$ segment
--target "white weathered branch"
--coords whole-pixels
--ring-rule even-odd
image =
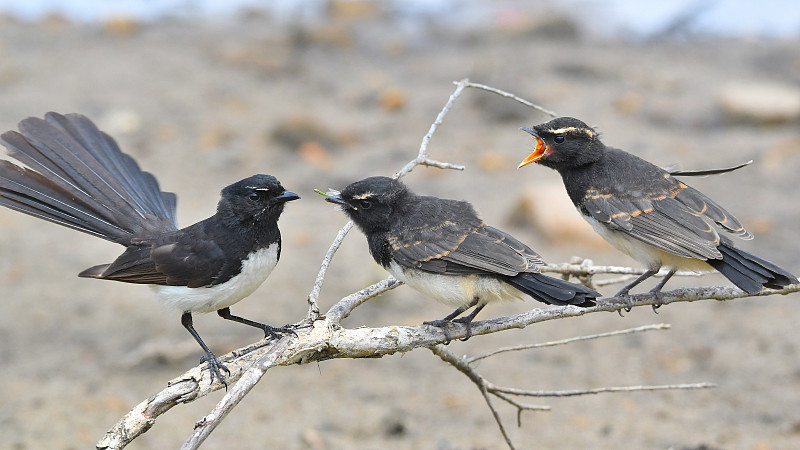
[[[271,352],[275,341],[249,346],[226,355],[221,358],[231,371],[229,383],[237,381],[252,365],[274,358],[273,366],[303,364],[337,358],[374,358],[424,347],[429,348],[447,341],[442,329],[425,325],[349,329],[340,327],[329,320],[327,314],[307,328],[298,330],[298,337],[288,336],[277,342],[285,342],[286,349],[279,354]],[[191,402],[223,387],[217,379],[212,385],[204,364],[194,368],[172,381],[168,387],[140,404],[119,421],[99,444],[97,448],[121,448],[153,425],[157,417],[178,404]],[[601,300],[596,307],[586,308],[563,306],[537,308],[520,314],[473,322],[473,337],[527,326],[554,319],[562,319],[600,312],[613,312],[626,307],[624,299],[610,298]],[[715,287],[684,288],[663,292],[663,304],[709,300],[729,300],[753,296],[737,288],[719,286]],[[349,304],[360,304],[377,291],[385,290],[397,282],[393,279],[388,279],[342,299]],[[653,294],[635,294],[630,297],[633,307],[651,306],[658,301]],[[780,290],[765,290],[755,296],[784,295],[800,291],[800,283]],[[453,324],[450,330],[450,338],[464,338],[466,329],[462,324]],[[341,315],[333,310],[348,311],[337,303],[329,312],[333,318]],[[245,388],[234,386],[231,392]],[[503,388],[499,393],[510,393]],[[612,390],[621,388],[606,388]]]

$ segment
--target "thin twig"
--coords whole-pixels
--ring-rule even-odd
[[[540,267],[542,272],[565,274],[576,276],[583,276],[599,274],[612,274],[641,275],[646,271],[642,269],[620,266],[602,266],[562,263],[560,264],[546,264]],[[697,277],[702,276],[705,272],[677,271],[674,276],[680,276]],[[657,277],[663,277],[668,273],[668,269],[663,269],[652,276]]]
[[[468,82],[468,80],[463,80],[460,82],[453,82],[456,84],[466,81],[466,87],[475,88],[491,92],[516,101],[552,117],[556,117],[559,115],[554,112],[517,96],[511,93],[495,88],[485,85],[476,83]]]
[[[599,280],[592,280],[594,288],[598,288],[606,286],[625,283],[638,277],[635,275],[621,275],[621,276]]]
[[[606,387],[591,389],[559,390],[552,391],[540,390],[525,390],[514,388],[495,386],[490,386],[487,388],[491,393],[498,392],[519,396],[542,397],[564,397],[588,395],[603,393],[620,392],[654,391],[669,390],[689,390],[715,388],[716,384],[704,382],[702,383],[681,384],[646,386],[636,386]]]
[[[672,327],[668,324],[661,324],[647,325],[628,329],[590,335],[574,337],[560,340],[534,344],[523,345],[501,348],[494,351],[466,359],[467,363],[471,364],[476,361],[490,357],[501,353],[548,347],[567,344],[579,341],[590,340],[607,337],[631,334],[642,332],[657,330],[666,330]]]
[[[329,309],[325,316],[333,324],[339,324],[345,318],[358,306],[364,302],[372,298],[390,290],[402,284],[401,282],[390,276],[390,277],[343,298]]]
[[[510,450],[515,450],[515,447],[503,424],[502,419],[493,404],[490,396],[485,385],[478,385],[479,389],[486,402],[488,407],[492,414],[504,439]]]
[[[469,80],[466,78],[458,82],[454,82],[457,86],[455,90],[451,95],[443,108],[439,113],[426,134],[423,138],[420,147],[417,157],[406,164],[406,165],[393,175],[393,178],[398,179],[412,171],[416,166],[421,165],[432,166],[447,169],[464,170],[464,166],[430,160],[428,157],[428,145],[434,133],[442,123],[445,116],[450,110],[457,99],[469,84]]]
[[[507,433],[498,412],[494,406],[487,390],[488,382],[462,358],[456,356],[441,345],[436,345],[429,347],[432,353],[451,365],[469,378],[477,386],[484,398],[498,426],[503,437],[510,449],[515,449],[513,443]]]
[[[318,305],[318,299],[328,268],[333,257],[347,234],[354,225],[352,221],[348,221],[339,231],[322,261],[318,274],[308,298],[309,309],[307,316],[311,321],[316,320],[320,317],[320,311]]]
[[[263,377],[266,372],[278,363],[288,348],[291,338],[285,337],[274,344],[259,362],[245,372],[237,383],[225,395],[208,415],[196,423],[194,431],[184,443],[180,449],[184,450],[196,450],[225,417]],[[242,382],[247,380],[254,380],[251,382]]]

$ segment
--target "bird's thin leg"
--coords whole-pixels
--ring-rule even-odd
[[[447,326],[453,319],[461,314],[468,309],[478,304],[478,300],[476,297],[472,302],[466,305],[460,307],[442,319],[430,321],[423,322],[424,325],[428,325],[436,327],[441,328],[446,338],[445,345],[449,344],[451,340]]]
[[[472,321],[477,314],[485,307],[485,304],[480,304],[475,307],[472,313],[467,316],[457,319],[453,320],[453,322],[457,322],[462,323],[466,325],[466,333],[465,338],[460,340],[464,341],[468,340],[472,335],[471,325]]]
[[[277,333],[283,333],[297,335],[295,331],[287,326],[281,327],[275,327],[238,316],[232,315],[228,306],[217,311],[218,315],[224,319],[230,320],[239,323],[261,329],[265,334],[265,338],[270,336],[279,339],[281,336]]]
[[[629,312],[632,308],[632,303],[629,297],[629,292],[631,289],[652,276],[657,273],[660,268],[655,269],[649,269],[636,279],[627,285],[623,287],[620,291],[615,294],[615,297],[622,297],[625,301],[627,305],[624,311]],[[620,314],[621,316],[621,311],[618,311]]]
[[[669,279],[677,272],[677,268],[672,268],[654,288],[648,291],[656,296],[657,304],[652,305],[653,311],[657,313],[657,309],[663,305],[663,295],[661,291],[664,286]]]
[[[228,385],[221,373],[220,368],[229,374],[230,374],[230,370],[225,365],[220,362],[214,354],[203,341],[199,335],[193,327],[192,313],[184,312],[181,317],[181,323],[190,333],[206,353],[206,357],[204,358],[208,363],[212,383],[215,375],[216,375],[227,390]]]

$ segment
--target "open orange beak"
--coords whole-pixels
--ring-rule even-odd
[[[542,139],[538,137],[533,129],[526,127],[522,127],[521,130],[525,131],[531,134],[536,140],[536,147],[533,153],[532,153],[519,164],[517,168],[521,168],[529,164],[537,161],[541,159],[546,153],[547,148]]]

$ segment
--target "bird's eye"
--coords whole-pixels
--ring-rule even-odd
[[[249,194],[248,198],[252,201],[258,201],[260,197],[259,193],[257,192],[253,192]]]
[[[565,142],[565,136],[563,135],[558,135],[554,137],[554,142],[559,144]]]
[[[359,203],[360,208],[365,209],[363,210],[370,209],[372,206],[372,202],[368,200],[361,200]]]

